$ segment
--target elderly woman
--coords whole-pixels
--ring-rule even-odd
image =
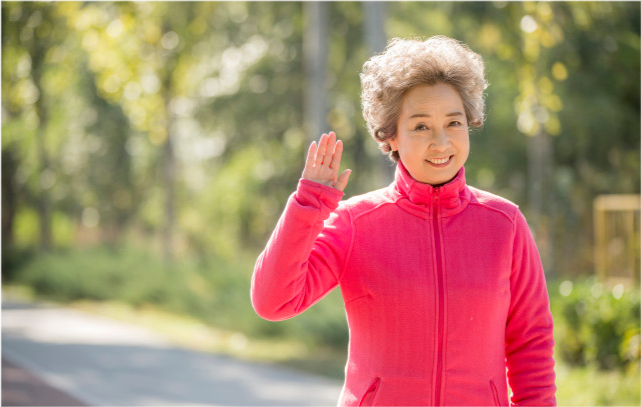
[[[555,405],[555,389],[553,325],[540,257],[525,219],[514,203],[466,184],[464,165],[470,151],[469,126],[482,126],[485,82],[482,58],[454,39],[438,36],[423,40],[392,39],[385,51],[366,62],[361,75],[363,113],[371,135],[397,165],[395,179],[391,186],[340,202],[351,171],[338,172],[343,146],[332,131],[311,144],[302,176],[296,192],[292,194],[270,240],[257,261],[252,282],[252,302],[257,313],[268,320],[282,320],[300,314],[337,286],[341,287],[350,333],[349,353],[339,405],[508,405],[508,382],[513,405]]]

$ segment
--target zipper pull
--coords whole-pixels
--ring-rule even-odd
[[[440,191],[437,189],[436,189],[434,198],[434,202],[437,204],[439,203],[440,199],[439,200]]]

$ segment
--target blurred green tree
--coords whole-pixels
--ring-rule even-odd
[[[309,135],[306,131],[304,49],[305,27],[303,5],[297,2],[77,3],[3,3],[3,152],[16,160],[2,186],[13,193],[7,207],[15,207],[15,233],[26,243],[35,217],[40,217],[40,245],[47,246],[50,222],[61,243],[84,230],[101,230],[99,242],[153,242],[164,256],[194,254],[202,259],[233,258],[247,250],[252,256],[263,246],[300,174]],[[592,272],[591,201],[599,192],[636,193],[639,189],[639,3],[461,2],[398,2],[386,4],[384,25],[376,35],[368,21],[378,14],[355,2],[328,2],[327,72],[324,85],[329,107],[325,121],[345,142],[344,166],[354,170],[347,192],[348,197],[387,185],[392,170],[368,135],[360,111],[360,67],[372,54],[372,37],[386,32],[387,37],[444,34],[460,39],[485,57],[489,82],[486,125],[472,135],[472,154],[467,165],[468,182],[520,203],[530,221],[549,271],[559,274],[584,274]]]

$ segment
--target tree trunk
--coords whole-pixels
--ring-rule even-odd
[[[387,38],[385,30],[386,6],[386,2],[374,2],[368,1],[363,3],[365,22],[365,41],[371,54],[379,53],[383,51],[387,42]]]
[[[162,161],[162,180],[165,192],[164,224],[162,240],[163,253],[165,261],[170,264],[174,259],[174,244],[176,201],[175,193],[176,185],[176,161],[174,147],[174,115],[171,108],[171,103],[174,96],[172,78],[177,62],[177,58],[176,54],[169,52],[163,62],[164,68],[162,76],[163,93],[165,106],[164,106],[166,138],[163,148]],[[172,28],[169,19],[164,19],[162,26],[163,33],[169,32]]]
[[[18,167],[15,150],[11,144],[0,151],[0,282],[11,279],[15,267],[14,260],[13,221],[16,211],[16,192],[15,174]]]
[[[15,175],[18,165],[18,161],[16,157],[15,148],[11,145],[2,149],[2,175],[1,179],[2,201],[2,237],[3,247],[11,247],[14,241],[14,222],[17,205],[18,190]]]
[[[303,46],[305,70],[305,127],[309,143],[319,138],[321,134],[328,131],[326,118],[327,114],[327,102],[325,85],[328,50],[327,39],[329,34],[328,29],[328,3],[322,2],[305,2],[303,6],[306,23]]]
[[[360,0],[364,11],[365,21],[365,42],[371,55],[376,54],[383,51],[387,42],[387,35],[385,32],[385,0]],[[391,165],[387,157],[381,154],[378,158],[378,164],[376,167],[378,177],[383,180],[383,183],[387,184],[391,183],[394,178],[394,171],[395,167]]]
[[[0,3],[0,78],[4,78],[4,54],[7,47],[7,37],[6,37],[8,17],[8,7],[3,0],[1,5]]]
[[[385,30],[386,6],[386,2],[373,2],[369,1],[363,3],[365,23],[365,41],[369,50],[371,55],[379,53],[383,51],[387,43],[387,36]],[[385,184],[391,183],[394,178],[394,174],[395,166],[390,165],[390,161],[386,156],[381,154],[378,158],[378,165],[375,166],[378,179],[382,179]]]
[[[528,207],[529,211],[528,218],[529,222],[532,226],[544,267],[548,271],[552,272],[553,266],[551,252],[553,245],[553,212],[554,208],[553,201],[553,194],[549,186],[552,162],[551,158],[552,150],[549,136],[544,131],[540,131],[537,135],[527,138],[528,179]]]
[[[167,129],[167,139],[163,147],[164,152],[162,165],[163,181],[165,188],[165,225],[163,231],[163,254],[167,263],[173,262],[174,258],[174,246],[173,242],[174,236],[174,229],[176,205],[175,203],[176,199],[175,188],[176,190],[176,160],[171,130]]]
[[[46,250],[50,249],[52,244],[51,215],[51,205],[49,191],[51,186],[46,178],[50,169],[50,160],[46,144],[46,131],[48,123],[48,113],[43,96],[44,93],[41,84],[41,72],[43,68],[45,50],[35,46],[31,56],[33,65],[32,74],[32,78],[35,86],[38,90],[40,95],[35,104],[35,108],[39,122],[36,137],[36,145],[38,156],[38,186],[37,209],[39,221],[39,227],[40,235],[39,244],[41,249]]]

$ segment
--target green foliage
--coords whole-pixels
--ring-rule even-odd
[[[551,285],[551,305],[554,316],[555,324],[556,354],[571,365],[578,366],[592,365],[602,369],[620,368],[624,370],[639,371],[639,353],[640,337],[639,333],[640,313],[639,287],[626,287],[622,284],[611,286],[604,285],[592,278],[576,282],[565,281],[559,285],[555,284]]]
[[[2,3],[2,62],[3,150],[10,145],[16,164],[3,180],[18,209],[7,216],[25,219],[36,216],[28,232],[2,230],[6,239],[35,245],[43,231],[42,224],[52,224],[54,245],[68,246],[80,239],[71,232],[55,233],[60,224],[93,227],[86,214],[96,214],[101,241],[115,246],[130,230],[142,231],[152,239],[172,239],[178,252],[233,257],[238,248],[257,250],[264,244],[301,172],[307,141],[316,135],[305,134],[304,97],[307,86],[304,67],[305,8],[297,2],[78,3]],[[487,92],[487,119],[483,128],[472,134],[472,151],[466,167],[469,184],[498,193],[520,204],[525,213],[542,212],[533,225],[548,271],[574,270],[585,275],[591,269],[591,201],[600,192],[637,193],[639,182],[639,3],[612,2],[478,2],[393,2],[386,5],[386,37],[445,34],[462,40],[485,58],[489,85]],[[346,197],[386,185],[386,164],[366,130],[360,111],[360,68],[372,53],[365,44],[363,4],[351,2],[330,2],[328,6],[327,123],[345,142],[344,166],[354,169]],[[530,168],[532,137],[545,132],[549,145],[537,209]],[[68,223],[53,219],[53,214],[69,218]]]
[[[557,360],[555,368],[557,392],[557,405],[562,406],[638,406],[640,402],[640,388],[639,384],[641,377],[639,370],[622,371],[618,369],[604,371],[593,366],[580,367],[569,365],[562,360]]]
[[[33,258],[37,253],[34,248],[29,248],[21,247],[11,243],[3,243],[2,248],[2,261],[1,265],[2,269],[2,282],[3,284],[9,281],[15,281],[16,276]]]
[[[246,254],[231,260],[211,259],[207,262],[185,260],[179,265],[168,265],[159,258],[147,252],[131,249],[103,248],[57,250],[49,253],[11,252],[9,256],[3,256],[3,271],[7,265],[12,271],[3,275],[3,283],[15,283],[30,286],[37,296],[62,302],[70,302],[79,300],[120,301],[138,307],[150,305],[169,311],[193,316],[212,326],[242,332],[251,337],[281,337],[299,338],[312,346],[333,347],[343,351],[346,347],[348,336],[342,300],[338,289],[302,316],[279,323],[265,321],[256,315],[250,303],[249,291],[252,267],[256,256]]]
[[[165,272],[163,264],[147,255],[128,253],[102,248],[83,251],[71,250],[61,250],[39,255],[26,265],[16,277],[18,282],[31,286],[38,294],[55,300],[67,302],[82,299],[106,300],[116,298],[138,305],[145,303],[165,303],[168,299],[166,290],[180,290],[177,275]]]

